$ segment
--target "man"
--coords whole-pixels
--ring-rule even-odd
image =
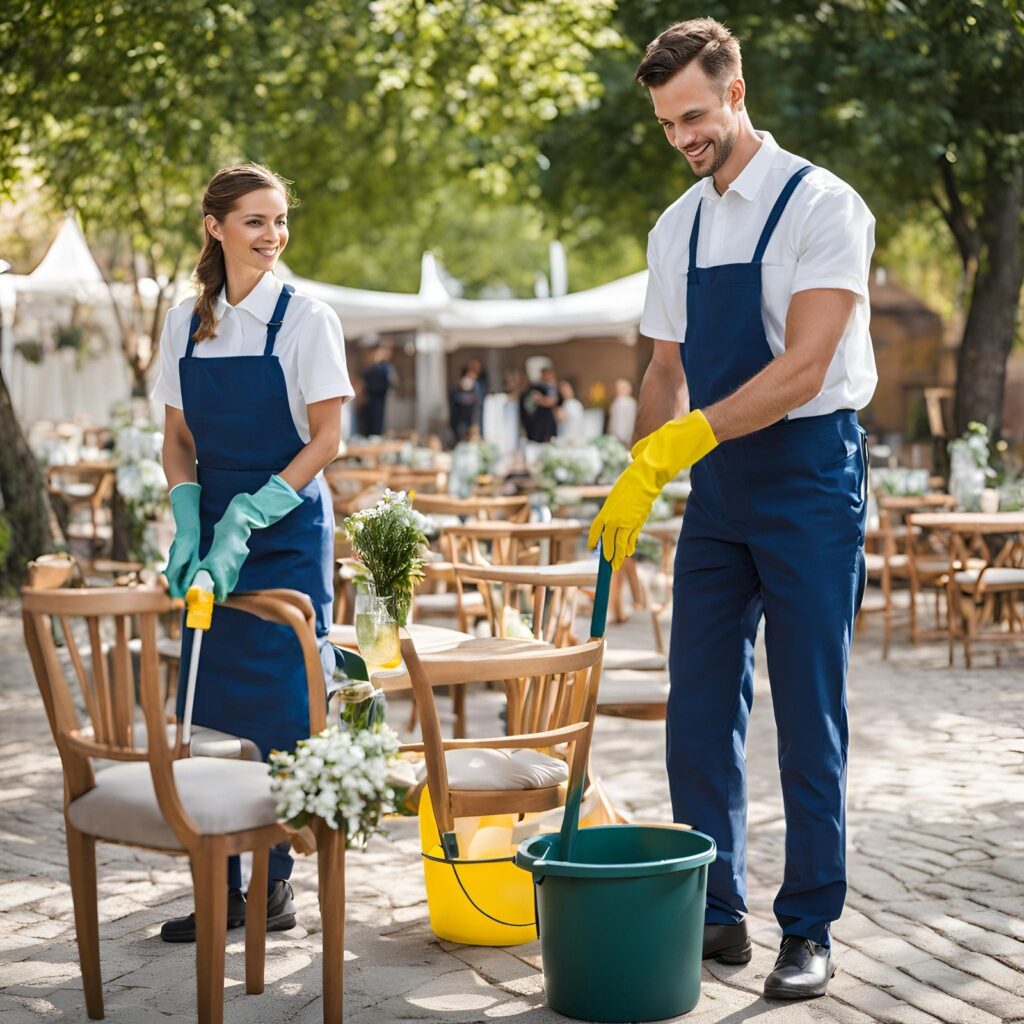
[[[845,685],[852,626],[864,587],[862,546],[866,496],[866,452],[855,414],[872,396],[877,376],[868,331],[867,281],[875,221],[855,191],[834,176],[781,149],[768,133],[754,131],[746,110],[739,45],[725,27],[709,18],[673,25],[650,44],[635,77],[649,92],[666,136],[700,180],[665,212],[649,236],[649,285],[640,332],[654,340],[654,353],[641,387],[634,460],[616,484],[590,531],[616,565],[630,554],[661,486],[692,464],[692,487],[676,557],[666,756],[675,818],[713,836],[719,849],[709,876],[703,956],[731,964],[750,961],[745,915],[746,786],[744,748],[753,692],[753,649],[763,614],[787,828],[785,874],[774,907],[783,935],[780,954],[763,990],[769,999],[823,996],[831,975],[829,926],[841,913],[845,895],[845,789],[848,736]]]
[[[371,365],[363,372],[363,379],[365,398],[363,431],[365,436],[381,436],[384,432],[384,423],[387,394],[398,382],[397,372],[391,361],[393,351],[391,345],[383,344],[374,348],[371,357]]]
[[[529,441],[545,443],[551,441],[557,433],[556,409],[561,403],[556,374],[554,368],[549,365],[540,371],[539,379],[533,382],[522,400],[522,417],[525,433]]]

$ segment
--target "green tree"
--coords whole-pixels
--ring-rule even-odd
[[[999,430],[1007,362],[1020,312],[1024,147],[1024,15],[1015,0],[773,0],[769,2],[672,2],[648,0],[619,6],[615,25],[628,44],[619,51],[601,56],[599,68],[604,97],[599,108],[567,119],[540,144],[551,165],[543,187],[565,233],[583,226],[603,238],[646,232],[659,212],[691,182],[682,162],[666,151],[647,99],[631,80],[645,43],[674,21],[706,14],[721,19],[742,39],[749,106],[756,125],[774,132],[782,145],[838,172],[865,197],[878,219],[879,255],[903,252],[907,224],[933,230],[939,210],[944,237],[936,240],[941,254],[953,243],[959,256],[966,317],[960,354],[955,418],[958,431],[975,418]],[[579,151],[589,154],[586,163],[572,159]]]

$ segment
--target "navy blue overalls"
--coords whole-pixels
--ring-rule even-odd
[[[283,368],[272,350],[294,288],[284,285],[268,327],[263,356],[193,357],[199,314],[193,315],[186,355],[178,361],[184,416],[195,443],[201,492],[201,557],[209,551],[215,527],[233,496],[258,491],[274,473],[280,473],[305,445],[293,422]],[[194,700],[193,722],[253,740],[265,759],[271,749],[289,750],[309,734],[308,690],[303,656],[292,628],[218,605],[203,643]],[[248,542],[250,553],[242,567],[235,591],[239,593],[272,588],[289,588],[308,594],[315,610],[318,637],[326,638],[331,620],[334,529],[333,506],[320,473],[298,492],[303,502],[271,527],[253,531]],[[293,864],[286,843],[270,851],[269,880],[287,879]],[[182,715],[193,631],[184,630],[177,714]],[[237,856],[229,859],[229,886],[241,888],[240,870]]]
[[[706,922],[737,923],[746,911],[746,733],[753,696],[753,654],[758,625],[764,615],[767,658],[778,737],[778,755],[786,817],[785,876],[773,908],[785,934],[801,935],[827,946],[829,923],[839,917],[845,898],[845,793],[848,735],[845,685],[853,623],[865,582],[862,548],[866,501],[866,451],[854,411],[842,410],[824,415],[783,420],[753,434],[725,442],[692,468],[692,486],[676,555],[667,730],[667,761],[674,817],[714,837],[719,853],[709,872]],[[685,341],[681,349],[692,409],[708,406],[740,387],[772,361],[761,313],[761,263],[771,235],[808,166],[792,175],[773,207],[750,262],[698,268],[699,205],[690,237]]]

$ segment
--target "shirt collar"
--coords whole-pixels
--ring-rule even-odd
[[[734,191],[746,200],[751,201],[755,199],[764,183],[780,147],[769,132],[757,132],[761,140],[761,145],[729,187],[726,193]],[[704,179],[701,196],[715,201],[723,197],[718,194],[712,175]]]
[[[263,324],[269,324],[271,319],[284,283],[271,272],[265,272],[252,290],[235,308],[244,309]],[[215,312],[218,319],[222,318],[228,306],[225,285],[216,298]]]

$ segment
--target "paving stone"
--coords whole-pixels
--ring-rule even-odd
[[[834,1024],[985,1024],[1024,1018],[1024,846],[1020,810],[1024,800],[1024,756],[1014,745],[1024,734],[1024,695],[1018,666],[948,670],[937,647],[896,645],[883,663],[870,623],[867,639],[854,645],[849,691],[852,736],[849,775],[849,893],[846,911],[833,930],[838,972],[825,999],[795,1004],[765,1002],[761,992],[778,950],[780,932],[771,905],[783,876],[785,839],[771,703],[760,651],[748,747],[750,924],[755,954],[747,966],[705,964],[702,1001],[681,1023]],[[539,943],[504,949],[467,948],[436,941],[429,929],[415,819],[397,819],[391,836],[347,857],[346,1020],[349,1024],[389,1024],[393,1021],[472,1022],[508,1019],[523,1024],[565,1022],[544,1004]],[[0,981],[0,1023],[84,1020],[64,845],[59,767],[22,645],[16,605],[0,602],[0,662],[6,670],[0,694],[0,792]],[[97,848],[102,966],[107,1020],[129,1024],[191,1022],[195,1011],[194,948],[163,945],[157,935],[161,921],[192,909],[187,861],[100,843]],[[267,990],[259,997],[245,996],[242,933],[227,936],[225,1024],[321,1024],[320,947],[315,858],[298,858],[293,878],[299,907],[299,928],[267,938]],[[670,818],[663,723],[600,718],[595,729],[593,763],[613,800],[640,821]],[[470,703],[470,734],[493,733],[500,694],[478,694]],[[639,615],[610,634],[616,646],[650,647],[650,623]],[[396,722],[408,710],[396,703]]]

